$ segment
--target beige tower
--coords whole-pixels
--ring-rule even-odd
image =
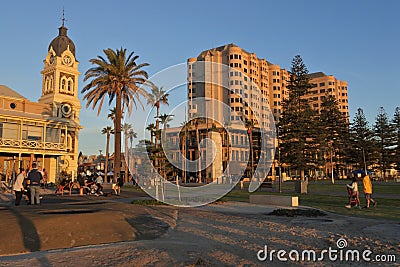
[[[78,144],[78,134],[81,127],[79,121],[79,115],[81,107],[78,95],[78,79],[79,75],[78,66],[79,62],[75,58],[75,46],[73,42],[67,35],[67,29],[63,23],[59,30],[59,34],[50,44],[48,48],[48,52],[44,61],[44,67],[41,72],[42,76],[42,94],[39,103],[48,104],[50,107],[46,115],[57,118],[67,123],[67,127],[61,135],[62,139],[66,138],[65,142],[67,146],[67,155],[62,156],[59,164],[61,169],[70,173],[77,170]]]

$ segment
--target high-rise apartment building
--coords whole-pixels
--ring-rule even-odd
[[[335,97],[338,103],[338,107],[340,111],[344,116],[349,117],[347,82],[338,80],[332,75],[327,75],[322,72],[317,72],[309,74],[310,80],[314,87],[308,91],[310,92],[304,97],[307,98],[314,109],[319,110],[324,99],[328,94]]]
[[[187,139],[180,149],[183,151],[173,150],[169,151],[171,158],[177,161],[181,160],[181,153],[189,160],[196,160],[200,155],[202,159],[198,169],[202,169],[201,173],[194,171],[183,172],[184,179],[204,182],[217,181],[223,181],[223,174],[232,176],[237,178],[242,176],[242,169],[244,177],[264,178],[268,176],[274,179],[276,171],[276,161],[272,162],[276,140],[270,137],[265,140],[263,136],[273,134],[275,130],[273,121],[278,122],[282,112],[283,100],[290,96],[287,87],[291,75],[287,70],[258,57],[233,44],[222,46],[201,52],[198,57],[188,59],[188,109],[191,126],[186,129],[185,137],[175,128],[167,129],[166,136],[171,144],[177,144],[181,138]],[[324,98],[330,95],[334,95],[339,104],[339,110],[348,117],[348,106],[347,83],[320,72],[309,74],[310,82],[314,87],[303,97],[309,100],[313,108],[319,111]],[[199,145],[204,138],[213,139],[214,146]],[[205,162],[215,154],[214,161],[210,165]],[[252,127],[248,125],[246,121],[253,121]],[[275,166],[270,170],[271,163]],[[256,168],[258,173],[253,174]]]
[[[285,69],[264,59],[258,58],[255,53],[250,53],[233,44],[229,44],[201,52],[198,57],[188,59],[188,95],[189,103],[195,103],[195,98],[202,97],[219,100],[232,108],[237,114],[230,117],[231,121],[240,120],[254,120],[259,127],[268,127],[269,108],[276,122],[282,112],[282,102],[288,96],[287,83],[290,78],[290,73]],[[348,105],[347,82],[338,80],[333,76],[318,72],[309,74],[311,84],[315,86],[305,97],[310,100],[313,108],[319,110],[325,96],[334,95],[339,103],[339,109],[343,114],[348,116]],[[208,110],[208,115],[218,116],[217,108],[206,101],[205,105],[189,104],[189,117],[196,113],[205,114],[202,109]],[[205,82],[197,82],[204,78]],[[206,65],[211,62],[216,64]],[[199,72],[201,77],[197,76]]]
[[[227,45],[204,51],[196,58],[190,58],[188,61],[188,97],[190,102],[198,97],[202,97],[216,99],[231,107],[232,111],[237,113],[229,118],[232,122],[240,120],[252,120],[260,127],[268,127],[269,111],[269,107],[277,120],[281,110],[281,105],[282,101],[287,94],[286,85],[286,81],[289,76],[288,72],[277,65],[271,63],[264,59],[259,59],[254,53],[250,53],[239,47],[233,44]],[[209,110],[214,110],[214,107],[210,107],[206,104],[203,108],[197,105],[189,106],[189,116],[200,111],[198,109],[205,108]],[[205,62],[212,62],[217,64],[210,65],[213,71],[212,75],[206,76],[209,72],[196,66],[207,66]],[[205,77],[206,82],[202,83],[196,82],[196,75],[198,70]]]
[[[214,140],[212,133],[223,127],[229,128],[229,137],[222,133],[222,157],[216,161],[203,172],[203,177],[214,179],[228,166],[228,162],[235,160],[234,166],[247,166],[245,176],[250,178],[253,170],[260,164],[259,157],[264,156],[269,160],[276,144],[270,143],[263,148],[260,141],[263,133],[274,132],[272,120],[278,122],[282,112],[283,100],[290,96],[287,87],[290,77],[290,72],[278,65],[257,57],[255,53],[251,53],[233,44],[229,44],[201,52],[197,57],[188,59],[188,81],[189,119],[207,117],[197,126],[201,139],[207,137]],[[340,111],[348,118],[348,105],[347,82],[338,80],[333,76],[318,72],[309,74],[310,82],[314,87],[303,97],[309,100],[313,108],[319,111],[324,98],[329,95],[333,95],[337,99]],[[208,153],[210,149],[196,147],[196,141],[192,136],[193,145],[188,145],[186,155],[189,159],[195,159],[196,150],[200,150],[202,155]],[[252,131],[251,150],[249,157],[245,156],[249,151],[248,129],[240,123],[249,120],[253,121]],[[267,177],[269,169],[267,161],[263,163],[266,167],[261,169],[259,177]],[[173,138],[178,138],[176,133],[171,129],[169,136]],[[238,174],[235,168],[230,168],[229,173]],[[275,168],[272,168],[271,177],[275,176]],[[249,162],[252,156],[255,163]],[[194,130],[190,130],[191,134],[195,136]]]

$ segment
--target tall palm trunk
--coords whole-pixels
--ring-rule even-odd
[[[129,158],[128,152],[129,154],[128,143],[128,135],[127,131],[124,131],[124,148],[125,154],[124,152],[125,166],[125,182],[129,182],[129,170],[128,166]]]
[[[118,175],[120,175],[121,169],[121,128],[122,110],[122,106],[121,104],[122,100],[122,96],[120,90],[118,90],[116,94],[116,110],[114,126],[115,135],[114,146],[115,150],[114,165],[114,178],[113,182],[116,183]]]
[[[134,156],[133,155],[134,155],[133,152],[133,138],[130,138],[130,149],[129,147],[128,151],[131,151],[132,154],[132,157],[129,157],[128,168],[129,171],[129,166],[132,166],[132,170],[134,170],[133,161]],[[132,175],[133,176],[133,172]],[[133,181],[133,177],[132,178]]]
[[[159,105],[156,105],[156,116],[155,135],[155,153],[154,166],[158,174],[159,170],[159,150],[158,152],[159,144],[159,135],[158,137],[159,131]]]
[[[106,150],[106,154],[105,169],[104,168],[105,172],[105,181],[108,182],[107,177],[108,179],[107,172],[108,174],[108,169],[109,153],[109,149],[110,135],[110,131],[107,132]]]
[[[160,116],[159,111],[160,107],[156,105],[156,123],[155,128],[157,133],[159,129],[160,120],[159,122],[159,119]],[[158,148],[158,144],[159,140],[158,136],[156,134],[155,139],[156,148]]]
[[[196,121],[196,138],[198,157],[198,177],[199,183],[202,183],[202,172],[201,168],[202,168],[201,152],[199,136],[198,124]]]
[[[250,177],[252,180],[254,173],[254,161],[253,144],[253,140],[252,129],[250,129],[249,138],[250,144],[250,148],[251,164],[251,169],[250,167],[251,175],[250,173],[251,177]]]
[[[182,180],[186,185],[186,163],[185,165],[186,159],[186,144],[187,128],[185,124],[184,129],[184,134],[181,135],[181,147],[182,153],[181,151],[182,157]]]

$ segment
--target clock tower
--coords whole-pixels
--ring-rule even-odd
[[[79,114],[81,107],[78,95],[78,79],[79,75],[78,66],[79,62],[76,60],[75,53],[75,46],[72,40],[67,35],[67,29],[64,25],[64,20],[62,25],[59,29],[59,33],[57,37],[53,39],[48,48],[48,52],[44,61],[44,67],[41,72],[42,76],[42,95],[38,102],[45,104],[50,104],[52,109],[49,115],[53,117],[64,118],[71,120],[79,124]]]
[[[79,76],[78,65],[79,63],[76,58],[75,44],[67,35],[67,29],[64,25],[64,18],[57,37],[52,40],[48,48],[46,57],[43,61],[44,67],[41,72],[42,76],[42,93],[38,102],[46,106],[46,111],[41,115],[48,118],[49,123],[46,126],[47,131],[56,125],[62,125],[62,130],[55,135],[60,135],[60,141],[63,145],[63,154],[58,159],[58,170],[67,172],[73,175],[76,174],[78,167],[78,137],[79,131],[83,128],[80,125],[79,118],[81,106],[78,96],[78,80]]]

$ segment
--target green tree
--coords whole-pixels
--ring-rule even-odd
[[[108,127],[103,128],[101,132],[101,133],[106,135],[106,155],[105,170],[105,180],[107,181],[108,166],[109,156],[109,149],[110,137],[113,130],[111,126],[106,126]]]
[[[169,126],[169,124],[168,123],[172,121],[172,115],[164,114],[163,113],[160,117],[160,121],[163,126],[162,135],[163,135],[161,139],[166,143],[167,142],[166,137],[166,130]],[[167,147],[163,152],[159,153],[161,154],[159,158],[161,163],[164,177],[166,178],[166,170],[168,166],[168,164],[167,159],[165,154],[168,149]]]
[[[150,124],[146,127],[146,131],[147,129],[150,133],[150,140],[153,145],[154,143],[153,139],[155,132],[155,125],[156,124],[152,123]]]
[[[393,162],[397,170],[400,171],[400,108],[396,106],[395,111],[395,112],[391,123],[394,130],[394,138],[395,136],[394,143],[394,151]]]
[[[90,60],[91,64],[95,66],[87,70],[85,74],[84,81],[91,80],[83,89],[81,93],[85,93],[84,98],[87,102],[86,107],[92,106],[93,110],[98,105],[98,115],[99,115],[104,101],[108,96],[110,106],[115,97],[115,118],[114,122],[115,136],[114,144],[115,164],[114,182],[116,182],[116,177],[120,174],[121,168],[121,119],[124,106],[130,112],[133,105],[137,106],[137,102],[142,105],[139,97],[142,96],[151,101],[150,96],[143,86],[150,86],[147,73],[143,68],[149,65],[148,63],[136,64],[138,56],[131,52],[128,56],[126,49],[121,48],[115,51],[109,48],[103,51],[106,57],[100,56]]]
[[[347,149],[349,145],[349,124],[347,120],[347,116],[340,112],[339,108],[339,104],[334,95],[326,95],[323,99],[320,110],[318,128],[318,138],[317,136],[320,151],[325,151],[325,158],[332,156],[333,165],[337,167],[337,171],[343,170],[345,165]]]
[[[290,79],[287,86],[289,93],[289,97],[283,101],[283,109],[279,124],[280,125],[281,153],[281,157],[282,161],[288,164],[292,169],[300,170],[301,179],[305,180],[305,171],[311,168],[314,161],[317,148],[315,144],[315,120],[316,112],[310,106],[307,100],[303,97],[312,86],[308,75],[308,71],[301,57],[298,54],[292,61],[290,75]]]
[[[201,153],[200,140],[199,125],[201,118],[197,118],[191,121],[194,123],[196,139],[197,149],[198,168],[198,182],[201,183],[202,183],[202,172],[201,167],[202,169],[201,158]]]
[[[168,98],[169,94],[161,87],[153,86],[151,92],[151,98],[149,102],[147,103],[151,104],[151,102],[156,109],[156,124],[155,126],[156,130],[159,130],[160,108],[161,104],[169,106]],[[157,144],[157,139],[156,142]]]
[[[382,106],[380,108],[373,127],[375,137],[377,146],[379,153],[378,160],[379,168],[381,172],[382,178],[383,179],[386,171],[390,166],[390,159],[393,151],[393,147],[395,144],[395,134],[393,126],[390,122],[386,112]]]
[[[180,143],[180,147],[182,158],[181,162],[182,164],[181,171],[182,169],[182,179],[185,184],[187,182],[186,175],[186,171],[187,167],[185,163],[185,161],[188,157],[188,152],[187,154],[188,148],[188,132],[191,128],[191,124],[186,121],[186,117],[185,116],[185,121],[181,123],[181,130],[179,134]]]
[[[254,121],[246,119],[245,122],[245,126],[247,130],[248,136],[249,134],[250,150],[250,174],[249,176],[251,179],[254,174],[254,161],[253,142],[253,129],[255,125]]]
[[[133,149],[133,139],[136,138],[137,138],[137,133],[132,129],[130,129],[127,134],[128,138],[130,142],[130,146],[128,150],[129,156],[128,167],[128,169],[131,165],[132,167],[134,154]]]
[[[161,133],[159,125],[160,121],[160,108],[161,104],[168,105],[169,105],[168,100],[168,98],[169,94],[161,87],[160,87],[153,85],[151,90],[150,99],[147,104],[152,104],[156,109],[156,121],[154,133],[155,133],[154,138],[155,136],[155,145],[154,149],[155,155],[154,162],[154,166],[158,171],[159,165],[158,158],[160,157],[159,152],[160,154],[160,149],[159,145],[161,138]]]
[[[354,118],[350,128],[350,142],[351,140],[353,154],[351,156],[352,160],[362,169],[366,168],[373,163],[375,158],[374,154],[375,148],[375,143],[373,137],[373,133],[366,118],[362,108],[358,108],[357,112]]]
[[[128,147],[129,135],[129,131],[133,130],[132,125],[133,124],[125,123],[121,126],[123,128],[121,129],[124,134],[124,147],[125,165],[125,182],[129,182],[129,171],[128,164],[130,159],[129,158],[129,151]]]

